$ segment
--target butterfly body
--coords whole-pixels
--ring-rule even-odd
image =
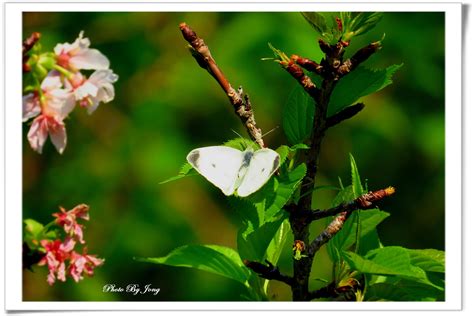
[[[266,148],[254,151],[250,148],[242,151],[226,146],[211,146],[194,149],[187,155],[187,161],[203,176],[210,182],[219,188],[227,196],[234,194],[245,197],[253,193],[262,187],[279,167],[280,157],[278,153],[270,149]]]

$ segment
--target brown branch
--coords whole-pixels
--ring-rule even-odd
[[[323,211],[317,210],[312,212],[309,220],[314,220],[338,214],[320,235],[315,238],[308,248],[308,256],[311,257],[326,243],[336,234],[341,230],[344,224],[353,211],[358,210],[366,210],[374,207],[374,203],[383,199],[384,198],[394,194],[396,190],[392,187],[388,187],[388,188],[364,194],[350,202],[341,204],[333,208]]]
[[[331,282],[326,286],[314,291],[309,291],[308,299],[311,300],[321,298],[332,298],[336,299],[337,298],[344,297],[344,300],[347,300],[348,296],[349,298],[354,297],[355,290],[357,287],[357,282],[352,282],[346,285],[340,286],[336,286],[335,282]]]
[[[351,58],[347,60],[338,68],[338,72],[341,78],[348,73],[353,70],[360,64],[369,58],[373,54],[381,48],[381,42],[374,42],[358,50]]]
[[[287,61],[279,61],[280,64],[292,77],[298,81],[298,82],[304,89],[313,99],[317,100],[320,94],[320,90],[312,81],[310,77],[306,75],[301,67],[297,64],[291,60]]]
[[[291,56],[291,60],[292,60],[305,69],[311,72],[313,72],[317,74],[321,74],[323,72],[323,68],[321,65],[314,61],[307,58],[304,58],[300,56],[294,54],[292,55]]]
[[[22,58],[23,72],[27,72],[31,71],[31,67],[27,64],[29,57],[28,53],[38,41],[42,35],[38,32],[34,32],[23,42],[22,47]]]
[[[362,111],[365,106],[363,103],[357,103],[355,104],[345,108],[339,112],[331,116],[326,119],[326,128],[328,128],[336,125],[343,121],[351,118],[357,114],[361,111]]]
[[[195,32],[185,23],[181,23],[179,27],[185,40],[191,45],[189,47],[193,56],[196,60],[201,68],[206,69],[214,78],[216,80],[227,95],[231,104],[233,105],[235,113],[238,115],[253,140],[255,140],[260,147],[264,148],[265,146],[262,136],[262,132],[257,126],[253,111],[248,96],[243,94],[243,90],[236,91],[231,85],[224,74],[218,66],[211,54],[209,49],[203,39],[199,38]]]
[[[246,260],[244,259],[243,261],[246,266],[255,272],[261,277],[270,280],[277,280],[285,283],[291,286],[293,283],[293,278],[280,273],[279,269],[271,264],[267,259],[266,261],[267,265],[262,264],[258,262]]]

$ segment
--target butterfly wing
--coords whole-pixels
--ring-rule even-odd
[[[237,178],[238,172],[242,163],[243,153],[236,149],[224,146],[211,146],[194,149],[187,155],[187,161],[203,176],[210,182],[222,190],[225,195],[232,195],[235,190],[235,185]]]
[[[278,169],[280,162],[280,157],[278,153],[270,149],[266,148],[254,152],[249,165],[247,171],[243,177],[242,181],[238,187],[237,194],[242,197],[245,197],[253,193],[262,187],[270,178],[274,172]]]

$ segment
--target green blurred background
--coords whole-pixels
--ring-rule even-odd
[[[35,31],[42,34],[41,42],[45,50],[51,50],[56,43],[73,42],[82,29],[93,45],[110,59],[112,69],[121,77],[115,85],[116,97],[111,103],[103,104],[90,116],[78,107],[67,121],[68,145],[63,155],[59,155],[48,139],[42,155],[33,152],[25,138],[29,127],[24,123],[23,166],[23,216],[47,223],[60,204],[68,209],[82,202],[90,205],[91,221],[86,223],[85,237],[89,252],[107,260],[93,277],[76,284],[70,278],[66,283],[58,282],[51,287],[46,282],[46,267],[24,272],[23,285],[24,300],[91,301],[127,300],[202,301],[239,300],[245,288],[236,282],[202,271],[136,262],[132,257],[159,257],[184,244],[217,244],[236,248],[236,233],[241,221],[230,209],[223,194],[201,177],[190,177],[164,185],[157,183],[176,174],[190,150],[197,147],[220,144],[235,137],[232,128],[245,136],[245,131],[219,86],[192,58],[178,28],[179,23],[185,21],[208,43],[215,58],[235,88],[242,85],[251,98],[258,124],[265,132],[281,125],[281,110],[289,93],[295,85],[294,80],[273,61],[262,61],[261,57],[273,57],[267,42],[289,54],[293,53],[319,60],[322,56],[316,44],[318,36],[299,13],[24,13],[23,38]],[[410,248],[429,248],[444,249],[444,178],[444,13],[386,13],[376,28],[352,41],[346,56],[372,41],[379,40],[385,32],[382,49],[363,65],[376,68],[405,63],[394,79],[394,84],[379,92],[363,99],[367,106],[358,116],[328,131],[321,153],[319,185],[337,185],[339,176],[347,186],[350,181],[349,152],[355,156],[362,179],[368,179],[369,190],[395,186],[398,192],[380,206],[392,215],[379,227],[379,235],[384,245],[399,245]],[[101,292],[104,284],[125,286],[133,283],[162,288],[157,296]],[[323,286],[316,278],[330,279],[330,265],[324,248],[315,258],[311,288]],[[291,294],[287,286],[272,281],[270,291],[274,300],[291,300]],[[317,191],[314,208],[328,208],[335,191]],[[266,135],[266,144],[273,148],[286,143],[283,128]],[[279,264],[282,272],[291,273],[291,239]],[[316,223],[311,227],[314,236],[323,228],[322,224]]]

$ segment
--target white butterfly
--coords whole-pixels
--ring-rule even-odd
[[[242,151],[226,146],[212,146],[193,149],[187,156],[187,161],[203,176],[214,185],[221,189],[224,194],[228,196],[235,193],[241,197],[245,197],[255,192],[265,184],[279,167],[280,157],[278,153],[273,150],[265,148],[256,151],[249,149]]]

